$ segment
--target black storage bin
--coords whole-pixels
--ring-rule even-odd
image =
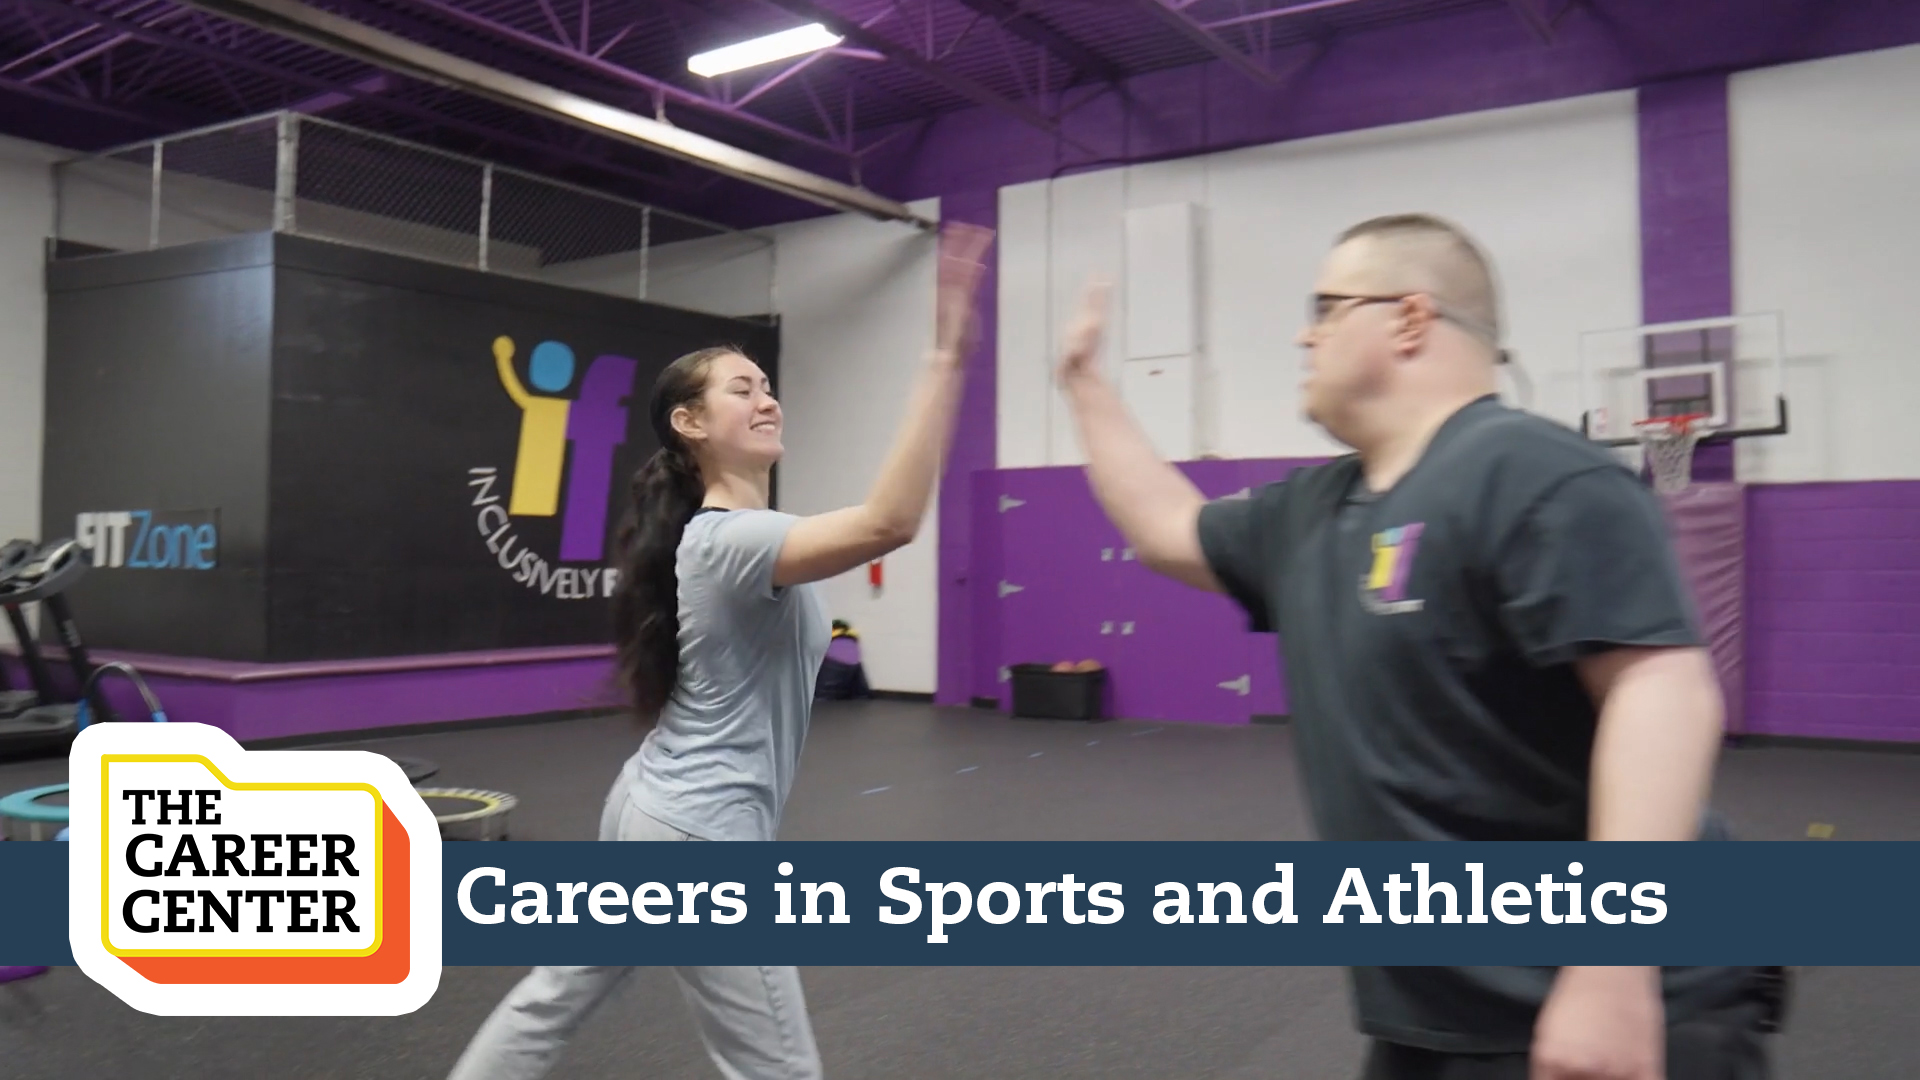
[[[1046,664],[1018,664],[1011,667],[1012,699],[1011,715],[1020,718],[1096,721],[1105,719],[1105,693],[1107,674],[1105,669],[1080,672],[1055,672]]]

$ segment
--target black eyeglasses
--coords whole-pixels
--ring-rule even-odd
[[[1310,326],[1317,328],[1325,324],[1343,303],[1354,302],[1353,307],[1384,303],[1401,303],[1419,293],[1391,295],[1316,293],[1310,296],[1309,311]],[[1435,303],[1434,307],[1437,317],[1453,322],[1498,348],[1498,333],[1491,328],[1460,316]],[[1500,363],[1508,363],[1509,357],[1505,350],[1498,350]]]
[[[1357,301],[1355,307],[1381,303],[1396,303],[1405,301],[1412,294],[1392,295],[1378,295],[1315,293],[1310,297],[1309,308],[1310,325],[1317,327],[1325,323],[1344,302]]]

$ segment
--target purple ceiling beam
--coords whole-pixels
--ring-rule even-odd
[[[163,125],[153,118],[86,99],[55,92],[40,86],[9,78],[0,77],[0,91],[16,93],[25,96],[82,110],[121,121],[133,123],[148,129],[160,129]]]
[[[30,84],[37,84],[61,72],[65,71],[105,53],[133,39],[131,34],[121,33],[46,67],[39,69],[28,75],[20,81]]]
[[[1364,0],[1313,0],[1307,2],[1202,24],[1206,30],[1213,31],[1236,26],[1296,16],[1356,4]]]
[[[132,32],[122,32],[113,37],[98,43],[51,66],[37,70],[21,81],[28,83],[37,83],[94,58],[103,55],[135,38]],[[178,20],[188,13],[184,9],[169,8],[139,23],[142,28],[153,29]],[[131,17],[143,9],[153,6],[148,3],[138,3],[117,13],[123,17]],[[60,40],[61,45],[77,36],[102,28],[99,23]]]
[[[882,54],[890,61],[971,101],[994,108],[1048,133],[1059,135],[1059,126],[1055,121],[1030,106],[1007,98],[965,76],[930,61],[906,47],[850,21],[813,0],[763,0],[763,2],[802,18],[822,24],[835,34],[856,45]]]
[[[1233,68],[1264,86],[1271,86],[1277,81],[1275,75],[1249,56],[1218,37],[1208,28],[1163,0],[1137,0],[1138,4],[1155,14],[1167,25],[1196,45],[1220,58]],[[1324,0],[1330,3],[1338,0]]]
[[[57,53],[61,48],[88,36],[101,28],[96,24],[91,24],[55,40],[48,40],[33,50],[0,64],[0,74],[10,71],[51,52]]]
[[[1542,44],[1551,45],[1554,39],[1552,29],[1543,13],[1536,9],[1532,0],[1509,0],[1510,5]]]
[[[1033,13],[1022,10],[1013,0],[958,0],[963,6],[997,21],[1002,29],[1035,45],[1079,72],[1112,83],[1124,82],[1127,73],[1114,63]]]
[[[286,67],[254,60],[236,51],[192,40],[132,21],[79,6],[64,0],[14,0],[18,5],[41,10],[58,17],[91,22],[101,27],[131,35],[141,40],[221,64],[278,79],[300,82],[317,89],[335,89],[339,88],[325,80],[302,74]]]
[[[410,5],[432,11],[464,26],[527,46],[545,55],[647,92],[659,99],[679,103],[842,158],[846,156],[845,148],[721,102],[647,76],[595,56],[463,10],[440,0],[405,0]]]
[[[608,51],[623,40],[637,27],[638,23],[629,23],[614,34],[597,48],[593,49],[590,54],[596,58],[603,58]]]
[[[565,28],[551,4],[549,0],[537,0],[538,6],[546,16],[550,25],[561,43],[569,48],[575,48]],[[576,48],[582,52],[588,51],[583,37],[582,43]]]

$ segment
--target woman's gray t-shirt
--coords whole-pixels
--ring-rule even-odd
[[[629,800],[644,813],[703,840],[774,840],[807,732],[817,676],[830,641],[829,617],[815,585],[775,588],[772,570],[794,516],[768,510],[702,511],[687,526],[677,553],[680,663],[678,691],[629,763]]]

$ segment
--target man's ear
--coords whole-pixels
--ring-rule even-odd
[[[1394,325],[1393,341],[1396,353],[1403,357],[1410,357],[1419,351],[1424,344],[1433,324],[1438,319],[1438,310],[1432,298],[1425,294],[1412,294],[1402,301],[1399,313]]]

